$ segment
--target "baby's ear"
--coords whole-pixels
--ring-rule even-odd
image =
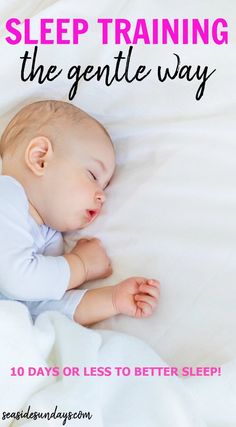
[[[27,165],[32,171],[36,176],[42,176],[47,165],[48,160],[52,157],[53,153],[52,145],[50,140],[46,137],[42,136],[39,136],[32,139],[28,145],[25,152],[25,161]]]

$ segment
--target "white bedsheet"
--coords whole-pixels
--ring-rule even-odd
[[[193,395],[196,406],[209,427],[230,427],[236,425],[235,400],[236,316],[235,312],[236,294],[235,280],[236,276],[235,254],[236,250],[236,166],[235,118],[236,100],[235,54],[236,40],[236,9],[234,1],[201,1],[197,3],[181,1],[129,1],[113,2],[102,0],[95,6],[93,1],[62,1],[28,2],[1,2],[1,16],[36,17],[84,16],[91,22],[99,16],[135,18],[140,17],[224,17],[230,23],[229,44],[225,46],[135,46],[133,62],[151,66],[173,64],[173,53],[179,53],[182,63],[207,65],[217,72],[207,81],[205,93],[201,101],[196,102],[194,98],[198,86],[196,82],[187,83],[180,79],[160,85],[152,76],[141,83],[128,84],[114,84],[108,88],[94,81],[87,83],[81,82],[78,93],[73,102],[88,111],[104,124],[112,136],[117,154],[117,172],[108,191],[108,200],[100,218],[80,234],[101,237],[113,261],[114,275],[100,284],[114,283],[132,275],[144,275],[158,277],[162,284],[160,305],[155,315],[147,320],[136,320],[121,316],[100,323],[96,328],[125,332],[143,339],[168,363],[173,366],[196,365],[222,365],[222,377],[189,378],[184,380],[185,386]],[[2,40],[0,54],[4,60],[0,70],[1,93],[0,110],[2,127],[20,106],[30,101],[47,98],[58,98],[66,100],[71,83],[62,78],[41,86],[34,82],[22,83],[19,78],[20,65],[19,58],[26,49],[22,46],[8,47]],[[47,64],[55,63],[65,68],[75,64],[104,64],[111,61],[121,48],[127,53],[127,46],[97,46],[98,34],[95,24],[80,46],[52,47],[40,47],[40,61]],[[66,237],[70,246],[75,234]]]
[[[96,332],[77,325],[58,313],[44,314],[40,315],[34,327],[30,322],[27,310],[22,304],[14,302],[2,302],[0,314],[0,337],[6,341],[1,352],[1,369],[0,388],[5,393],[1,393],[0,412],[15,412],[22,409],[25,413],[30,405],[31,412],[52,412],[58,406],[57,412],[70,412],[89,411],[92,416],[91,420],[68,420],[66,425],[88,425],[98,427],[108,426],[116,427],[120,426],[155,427],[159,422],[162,427],[176,426],[201,427],[205,426],[197,412],[188,392],[178,379],[171,377],[118,377],[112,374],[108,377],[68,376],[34,376],[10,377],[11,367],[23,366],[26,372],[29,367],[33,368],[55,366],[62,372],[64,367],[79,367],[81,374],[85,366],[90,373],[90,367],[111,367],[114,372],[114,367],[125,366],[132,368],[140,365],[140,361],[146,366],[165,366],[164,362],[147,346],[141,341],[126,335],[110,333],[105,331]],[[10,425],[45,425],[48,421],[27,421],[23,419]],[[52,425],[61,426],[63,420],[51,420]],[[8,426],[12,420],[1,421],[1,426]]]

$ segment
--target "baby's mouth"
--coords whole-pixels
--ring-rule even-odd
[[[96,210],[86,210],[87,217],[89,221],[89,222],[93,221],[98,214],[99,214],[100,210],[98,209]]]

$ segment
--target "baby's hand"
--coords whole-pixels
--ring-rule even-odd
[[[83,238],[78,241],[76,245],[72,250],[71,253],[73,253],[80,257],[84,266],[85,270],[85,281],[97,279],[105,278],[111,275],[112,271],[111,262],[107,255],[106,251],[104,249],[100,240],[96,238],[87,239]]]
[[[132,277],[125,280],[114,286],[113,297],[113,303],[117,313],[125,314],[136,318],[149,317],[153,312],[157,305],[158,299],[159,299],[160,289],[160,282],[153,279],[148,279],[141,277]]]

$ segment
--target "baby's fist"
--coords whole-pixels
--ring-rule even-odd
[[[153,279],[149,279],[141,277],[132,277],[125,280],[114,286],[113,297],[113,302],[116,312],[138,318],[147,317],[151,316],[157,305],[159,297],[160,291],[160,285],[159,281]]]
[[[71,252],[79,256],[83,263],[86,271],[86,281],[91,280],[105,278],[111,275],[112,273],[111,261],[108,256],[100,240],[96,238],[92,238],[88,239],[84,238],[78,241],[76,245]]]

